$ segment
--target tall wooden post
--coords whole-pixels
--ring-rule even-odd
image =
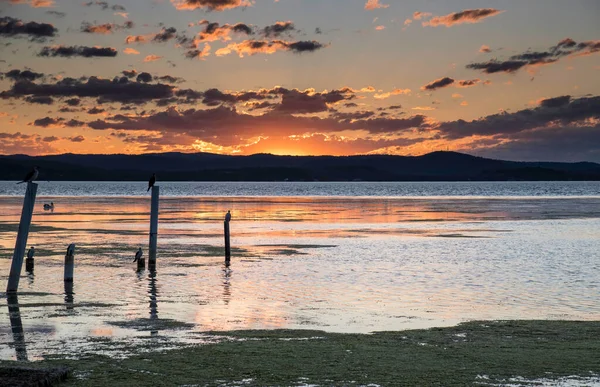
[[[74,271],[74,254],[75,244],[71,243],[68,247],[67,252],[65,256],[64,269],[64,281],[67,282],[71,282],[73,281]]]
[[[158,218],[159,206],[159,186],[152,186],[151,211],[150,225],[149,246],[149,260],[148,264],[149,268],[155,267],[156,263],[157,247]]]
[[[22,211],[13,257],[9,277],[7,288],[7,292],[16,292],[18,289],[19,281],[22,268],[23,260],[26,248],[29,230],[31,222],[38,186],[36,183],[28,182],[25,196]]]
[[[229,266],[230,264],[231,251],[230,246],[230,232],[229,223],[226,219],[226,221],[224,221],[224,227],[225,247],[225,262],[226,266]]]

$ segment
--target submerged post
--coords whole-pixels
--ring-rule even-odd
[[[65,256],[64,271],[64,281],[67,282],[72,282],[73,280],[74,266],[74,254],[75,244],[71,243],[68,247],[67,252]]]
[[[155,267],[156,263],[157,245],[158,218],[159,206],[159,186],[152,186],[151,211],[150,225],[149,248],[149,268]]]
[[[13,257],[9,277],[7,288],[7,292],[16,292],[18,289],[19,282],[28,236],[30,226],[38,187],[37,183],[28,182],[23,205]]]
[[[229,266],[230,262],[231,253],[230,246],[230,234],[229,221],[225,219],[224,223],[224,227],[225,247],[225,262],[226,266]]]

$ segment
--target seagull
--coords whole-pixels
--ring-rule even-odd
[[[154,186],[156,179],[155,173],[153,173],[150,179],[149,179],[147,192]]]
[[[29,259],[33,259],[34,258],[35,250],[33,246],[29,249],[29,250],[27,254],[27,258]]]
[[[43,210],[52,210],[54,207],[54,205],[52,201],[50,204],[44,204],[43,208],[45,209]]]
[[[231,220],[231,214],[229,209],[225,217],[225,221],[228,222]]]
[[[142,257],[143,253],[141,247],[140,247],[137,252],[136,252],[134,261],[133,262],[139,261]]]
[[[26,182],[31,182],[37,179],[38,175],[39,175],[39,171],[37,166],[34,166],[32,170],[25,176],[23,180],[17,183],[18,184]]]

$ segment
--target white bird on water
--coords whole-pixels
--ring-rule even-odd
[[[140,247],[137,252],[136,252],[134,261],[133,262],[139,261],[142,257],[143,253],[141,247]]]
[[[39,173],[38,166],[34,166],[32,170],[25,176],[23,180],[17,183],[18,184],[26,182],[31,182],[37,179],[39,175]]]
[[[227,222],[230,222],[231,218],[231,214],[229,209],[225,217],[225,221]]]

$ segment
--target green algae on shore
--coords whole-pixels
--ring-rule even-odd
[[[600,321],[483,321],[464,323],[454,327],[367,334],[340,334],[306,330],[274,330],[210,332],[207,335],[223,338],[208,344],[191,346],[160,352],[135,351],[136,355],[125,359],[118,359],[99,355],[87,356],[78,360],[67,360],[73,356],[55,356],[34,364],[40,367],[67,366],[73,370],[71,377],[64,386],[97,386],[236,385],[243,381],[248,385],[272,386],[305,385],[325,386],[336,385],[424,386],[431,385],[458,386],[478,384],[493,385],[517,378],[527,385],[527,381],[540,378],[555,380],[564,377],[598,378],[600,371]],[[15,362],[2,362],[2,366],[15,365]]]

